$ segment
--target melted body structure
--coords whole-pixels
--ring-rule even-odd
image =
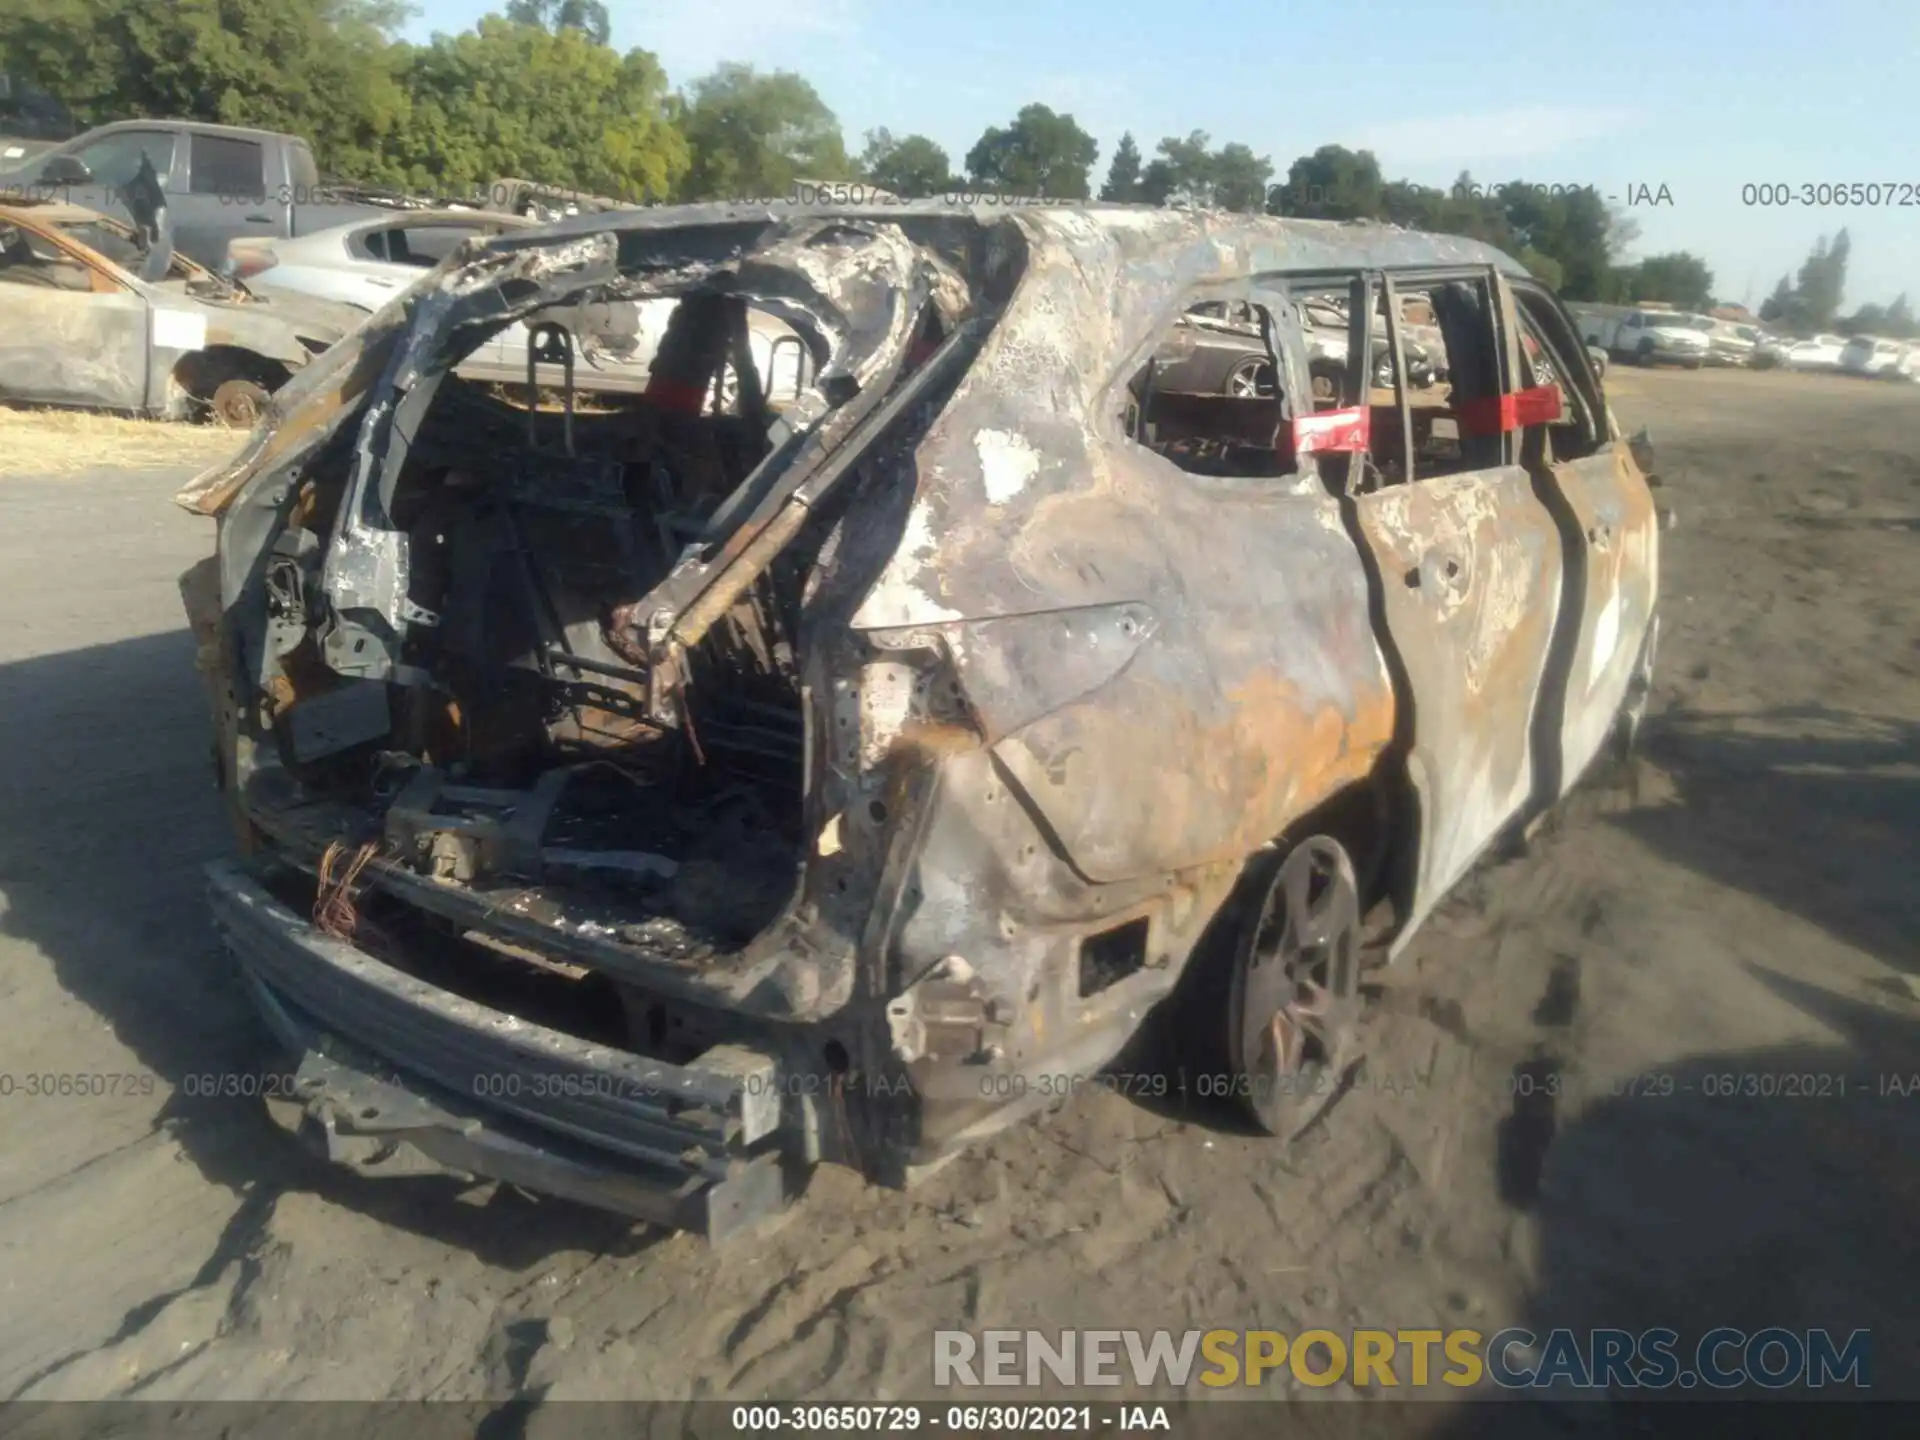
[[[371,1174],[448,1170],[503,1179],[724,1237],[779,1209],[808,1165],[833,1161],[896,1185],[1053,1098],[1039,1076],[1098,1073],[1174,990],[1276,946],[1237,944],[1248,914],[1274,914],[1265,863],[1310,836],[1350,896],[1313,914],[1371,914],[1390,948],[1500,833],[1560,798],[1644,690],[1656,597],[1653,507],[1562,311],[1510,259],[1475,243],[1378,227],[1105,207],[997,209],[924,203],[857,208],[696,206],[590,216],[476,244],[294,378],[243,455],[183,491],[182,504],[220,519],[219,554],[184,577],[244,856],[213,874],[214,913],[299,1073],[298,1128],[331,1157]],[[598,393],[555,315],[628,300],[672,308],[642,386]],[[455,373],[502,326],[530,325],[528,383],[505,391]],[[1296,914],[1288,973],[1321,974]],[[1225,360],[1189,365],[1196,322]]]

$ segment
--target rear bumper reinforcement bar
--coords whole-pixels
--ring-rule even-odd
[[[669,1064],[536,1025],[429,984],[321,931],[267,892],[243,865],[223,861],[208,868],[212,913],[263,1017],[298,1063],[282,1118],[326,1158],[368,1175],[452,1173],[496,1179],[722,1240],[784,1209],[791,1175],[779,1143],[779,1091],[773,1058],[736,1046],[717,1047],[685,1065]]]

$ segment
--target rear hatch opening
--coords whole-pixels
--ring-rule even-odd
[[[844,626],[861,577],[839,575],[842,519],[877,493],[912,489],[912,434],[969,341],[966,289],[948,264],[889,225],[785,225],[774,244],[662,275],[613,259],[612,236],[493,251],[421,294],[357,422],[344,424],[303,462],[249,482],[280,487],[254,554],[229,522],[221,553],[240,733],[234,776],[252,829],[311,880],[279,876],[274,892],[329,933],[435,985],[613,1044],[621,1011],[658,1055],[697,1052],[711,1037],[667,1033],[706,1003],[775,1019],[803,1019],[845,988],[801,973],[823,947],[793,939],[823,918],[802,896],[815,839],[845,800],[821,793],[820,729],[833,726],[829,659],[859,648]],[[643,391],[596,390],[577,337],[542,318],[658,301],[675,300]],[[528,384],[508,391],[450,371],[506,324],[532,325]],[[695,1003],[663,1020],[656,997]],[[858,926],[849,920],[837,940],[850,956]]]

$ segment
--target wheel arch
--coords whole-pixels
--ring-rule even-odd
[[[1364,917],[1384,901],[1396,915],[1404,909],[1405,899],[1400,892],[1403,875],[1410,874],[1417,857],[1418,831],[1407,786],[1399,776],[1405,766],[1403,758],[1390,749],[1370,773],[1335,791],[1288,823],[1280,834],[1246,857],[1240,872],[1194,948],[1192,962],[1223,938],[1229,945],[1252,907],[1262,901],[1273,870],[1299,841],[1318,834],[1338,841],[1353,865]]]
[[[232,379],[254,380],[272,393],[289,379],[293,370],[284,363],[242,346],[215,344],[180,356],[172,370],[173,380],[196,402],[206,405],[220,384]]]

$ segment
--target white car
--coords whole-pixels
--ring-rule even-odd
[[[1909,347],[1901,342],[1880,337],[1862,335],[1853,337],[1846,345],[1839,358],[1839,367],[1847,373],[1869,376],[1878,376],[1902,372],[1904,359]]]
[[[1757,347],[1750,328],[1726,321],[1703,316],[1688,316],[1689,321],[1708,336],[1708,362],[1714,364],[1747,367],[1753,364]]]
[[[1624,358],[1649,366],[1664,362],[1681,364],[1687,368],[1699,368],[1706,362],[1709,346],[1709,333],[1695,326],[1691,317],[1673,312],[1635,310],[1621,320],[1608,349]]]
[[[403,211],[359,221],[292,240],[241,238],[228,243],[229,270],[258,294],[291,293],[332,300],[371,313],[411,287],[468,241],[536,227],[544,220],[490,211],[446,209]],[[574,341],[577,389],[600,393],[638,393],[646,388],[652,362],[677,300],[644,301],[589,301],[538,313],[495,334],[455,369],[462,377],[494,383],[526,384],[529,334],[537,324],[557,321]],[[775,408],[792,402],[811,381],[811,356],[796,332],[764,311],[749,311],[749,345],[768,400]],[[547,364],[537,378],[542,386],[559,384],[560,368]],[[716,391],[715,400],[724,407],[727,397]]]
[[[1795,339],[1791,337],[1775,337],[1762,346],[1758,357],[1763,363],[1786,369],[1829,371],[1839,369],[1846,343],[1841,337],[1822,334],[1809,339]]]
[[[467,210],[413,210],[377,216],[292,239],[242,237],[228,242],[227,256],[233,274],[254,289],[293,291],[348,304],[370,313],[410,287],[467,240],[535,226],[541,222],[513,215]]]

